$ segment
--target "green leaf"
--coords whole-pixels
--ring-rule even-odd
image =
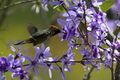
[[[65,12],[65,10],[61,5],[59,6],[55,6],[54,9],[60,12]]]
[[[105,0],[101,6],[101,8],[104,12],[108,11],[115,2],[115,0]]]
[[[120,27],[117,27],[114,32],[113,32],[116,37],[118,35],[120,31]]]

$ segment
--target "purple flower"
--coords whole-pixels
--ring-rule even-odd
[[[96,31],[101,31],[99,30],[103,31],[103,30],[107,31],[105,25],[103,24],[105,20],[106,14],[101,11],[97,12],[96,11],[93,7],[89,7],[87,8],[86,2],[81,0],[79,1],[75,0],[71,2],[69,0],[68,2],[69,4],[68,11],[66,11],[63,15],[64,18],[65,16],[65,20],[61,19],[58,19],[58,22],[62,27],[61,33],[63,41],[64,40],[68,40],[69,42],[72,38],[77,37],[79,37],[82,32],[78,31],[79,27],[84,25],[80,24],[82,23],[84,24],[86,20],[86,26],[88,26],[87,29],[88,31],[92,31],[96,33],[95,38],[97,38],[93,40],[97,40],[99,38],[101,40],[107,35],[103,36],[105,35],[103,34],[98,35]],[[98,40],[97,42],[99,42]],[[91,33],[92,35],[92,32]]]
[[[42,3],[42,8],[46,11],[48,11],[48,8],[49,0],[42,0],[41,5]]]
[[[75,64],[74,61],[74,56],[75,56],[73,52],[72,53],[72,48],[70,47],[65,55],[63,55],[60,59],[60,60],[63,64],[63,66],[61,68],[57,63],[57,67],[60,69],[60,73],[61,75],[63,80],[66,80],[66,75],[65,77],[64,71],[71,71],[70,66],[70,65],[74,65]]]
[[[53,68],[55,70],[59,69],[58,68],[54,66],[51,62],[53,62],[57,61],[57,58],[54,58],[51,57],[47,58],[44,64],[44,65],[41,66],[49,68],[48,69],[49,77],[52,78],[52,72]]]
[[[10,64],[9,60],[5,57],[1,57],[0,60],[0,80],[6,80],[5,75],[4,77],[4,73],[8,71],[10,66]]]
[[[88,31],[100,30],[104,31],[102,30],[106,31],[105,18],[106,20],[106,14],[100,11],[98,13],[94,12],[94,14],[89,15],[92,17],[90,19],[92,20],[89,20],[88,27],[88,29],[87,27]]]
[[[93,15],[93,22],[95,22],[99,24],[103,23],[105,20],[106,14],[102,12],[98,12],[98,13]]]
[[[23,65],[24,60],[25,62],[25,57],[24,59],[23,55],[19,54],[15,54],[17,55],[15,56],[11,54],[9,54],[8,59],[10,63],[10,67],[11,69],[10,70],[14,69],[18,67],[22,67]]]
[[[41,46],[41,48],[37,47],[35,48],[36,54],[39,56],[37,57],[36,55],[36,58],[43,60],[46,59],[46,58],[51,56],[50,49],[50,47],[47,47],[47,49],[43,43]]]
[[[5,57],[1,57],[0,60],[0,72],[6,72],[10,66],[10,64],[9,60]]]
[[[29,57],[28,56],[24,56],[26,60],[27,60],[31,63],[27,66],[26,70],[27,68],[28,70],[32,68],[32,66],[36,74],[39,74],[39,68],[38,70],[40,64],[41,65],[45,65],[45,63],[44,63],[47,59],[50,55],[51,57],[50,49],[48,46],[47,49],[43,43],[40,49],[40,47],[35,47],[35,56],[33,60]]]
[[[91,15],[91,17],[92,15],[91,20],[88,24],[87,31],[88,29],[88,38],[90,43],[94,45],[98,45],[96,46],[101,45],[102,45],[104,40],[105,40],[106,35],[107,37],[108,31],[107,26],[105,24],[105,18],[106,14],[102,12],[97,12],[99,13],[93,13],[95,14]]]
[[[93,59],[92,52],[90,52],[90,50],[86,48],[84,48],[78,52],[81,52],[79,53],[83,55],[82,59],[82,63],[84,66],[90,64],[91,63]],[[84,47],[85,47],[85,46],[84,45]],[[82,47],[81,46],[81,48],[82,48]]]
[[[63,40],[69,40],[75,36],[77,37],[79,36],[79,33],[78,33],[77,28],[78,28],[78,25],[79,23],[77,23],[78,21],[76,21],[74,20],[74,22],[76,22],[75,24],[73,22],[72,20],[65,21],[61,19],[58,19],[58,22],[62,26],[61,34],[63,38]],[[76,24],[76,25],[75,25]]]
[[[74,58],[75,56],[73,52],[72,53],[72,48],[69,48],[66,54],[61,58],[61,62],[63,63],[63,70],[66,71],[71,71],[70,66],[70,65],[74,65],[75,63],[74,62]]]
[[[53,1],[52,0],[51,5],[58,6],[59,5],[63,5],[64,4],[64,0],[59,0],[57,1]]]
[[[29,80],[28,76],[28,72],[19,67],[20,68],[16,68],[13,72],[12,74],[12,78],[20,77],[18,78],[21,80],[26,79],[24,80]]]
[[[99,47],[94,45],[91,45],[92,50],[90,51],[93,52],[92,56],[93,54],[93,58],[100,58],[99,53]]]
[[[94,0],[92,3],[94,7],[96,7],[100,8],[100,5],[102,5],[103,0],[98,0],[100,1]]]
[[[34,58],[33,60],[29,57],[28,56],[24,56],[26,60],[28,60],[30,63],[26,66],[26,70],[30,70],[32,67],[34,71],[38,76],[39,72],[39,64],[38,60]]]
[[[49,0],[42,0],[42,2],[44,5],[48,4]]]

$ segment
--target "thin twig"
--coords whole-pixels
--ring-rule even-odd
[[[33,2],[36,0],[21,0],[23,1],[19,1],[8,5],[1,8],[0,9],[1,10],[9,8],[15,6],[26,3]]]
[[[115,71],[115,76],[114,74],[113,70],[114,71],[113,61],[112,62],[112,69],[111,71],[112,73],[111,72],[112,80],[118,80],[120,79],[119,75],[120,75],[120,73],[117,71],[120,71],[119,67],[120,69],[119,58],[117,58],[117,63]],[[113,59],[113,57],[115,50],[115,46],[113,47],[112,56],[112,61]],[[116,43],[118,36],[117,34],[113,42]],[[118,79],[118,78],[119,78],[119,79]]]
[[[116,48],[113,48],[112,55],[112,65],[110,69],[111,71],[111,80],[114,80],[114,70],[113,59],[114,55],[113,57],[114,49]]]
[[[116,65],[115,72],[115,80],[120,80],[120,75],[119,77],[120,73],[120,64],[118,60]]]
[[[101,63],[101,60],[75,60],[74,61],[70,61],[68,62],[72,62],[80,64],[84,64],[82,63],[86,61],[91,62],[89,61],[93,62],[96,62],[97,61]],[[58,60],[56,61],[45,61],[42,63],[46,63],[47,65],[47,63],[51,64],[55,64],[62,63],[62,61]],[[22,66],[25,66],[23,67],[31,65],[31,63],[27,64],[23,64]],[[13,68],[16,69],[14,68],[22,67],[20,66],[14,66]],[[93,66],[95,65],[90,64]]]
[[[112,57],[112,67],[110,68],[111,72],[111,80],[115,80],[115,77],[118,75],[119,77],[120,74],[115,75],[114,74],[114,66],[113,62],[115,49],[115,46],[113,46],[112,49],[112,55],[111,53]],[[118,36],[117,34],[113,41],[115,43],[116,43]],[[118,63],[116,67],[120,65],[120,64],[119,65]]]
[[[86,74],[83,80],[90,80],[91,74],[95,68],[93,65],[92,67],[88,73],[89,74]]]

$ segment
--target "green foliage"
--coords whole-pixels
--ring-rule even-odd
[[[63,6],[55,6],[54,9],[60,12],[65,12],[65,8],[64,10]]]
[[[117,27],[114,32],[113,32],[116,37],[118,35],[120,31],[120,27]]]
[[[101,7],[104,12],[108,11],[115,2],[115,0],[104,0],[106,1],[102,3],[104,4],[101,5]]]

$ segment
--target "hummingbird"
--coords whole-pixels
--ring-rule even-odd
[[[31,43],[35,46],[36,45],[41,43],[45,41],[51,37],[55,35],[56,35],[61,32],[60,29],[59,30],[56,26],[52,25],[51,24],[50,28],[44,30],[40,32],[41,31],[37,31],[39,30],[33,25],[29,25],[28,27],[28,31],[31,36],[29,39],[23,40],[19,42],[14,44],[15,45],[19,45]]]

